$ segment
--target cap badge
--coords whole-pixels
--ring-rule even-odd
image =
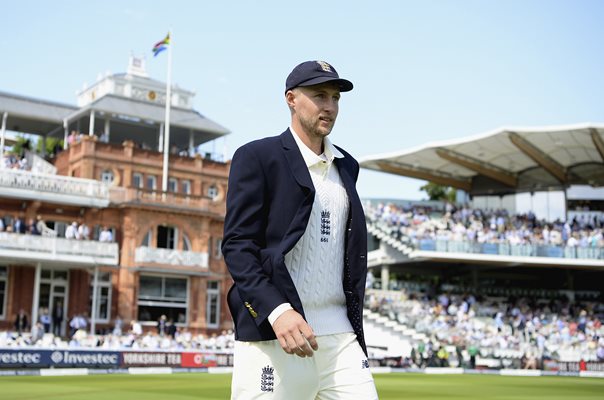
[[[323,71],[333,73],[333,71],[331,65],[324,61],[316,61]]]

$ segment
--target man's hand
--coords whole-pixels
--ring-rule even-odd
[[[284,351],[289,354],[295,354],[302,358],[312,356],[314,351],[318,350],[318,345],[314,333],[311,328],[302,317],[299,313],[293,310],[288,310],[279,316],[275,321],[273,325],[273,329],[280,344]]]

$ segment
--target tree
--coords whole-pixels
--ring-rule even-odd
[[[432,182],[428,182],[427,184],[419,188],[426,192],[430,200],[438,200],[447,201],[452,203],[456,201],[456,189],[451,187],[437,184]]]

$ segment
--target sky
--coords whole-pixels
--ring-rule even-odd
[[[148,73],[155,79],[166,81],[167,52],[153,58],[150,48],[171,30],[173,42],[172,82],[196,93],[193,108],[232,131],[226,138],[208,146],[229,156],[240,146],[252,140],[282,133],[291,120],[284,99],[284,81],[294,65],[307,60],[324,60],[332,64],[342,77],[354,82],[354,90],[342,95],[338,120],[329,138],[357,158],[414,147],[433,141],[467,137],[505,126],[540,126],[604,121],[604,0],[419,1],[259,1],[130,1],[2,0],[0,4],[3,17],[0,26],[0,91],[73,104],[84,83],[93,84],[100,74],[126,72],[129,55],[146,56]],[[427,197],[418,188],[426,182],[362,169],[358,183],[360,197],[414,199]]]

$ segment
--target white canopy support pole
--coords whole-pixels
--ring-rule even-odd
[[[31,318],[31,326],[34,326],[38,320],[39,303],[40,293],[41,269],[41,264],[39,261],[36,265],[34,281],[34,288],[32,305]]]
[[[195,155],[194,140],[194,135],[192,130],[190,130],[189,135],[189,156],[193,157]]]
[[[67,149],[68,147],[68,123],[67,119],[64,119],[63,122],[64,134],[64,138],[63,149]]]
[[[104,128],[104,135],[108,144],[109,140],[110,142],[110,121],[108,117],[105,119]]]
[[[92,303],[91,317],[90,326],[90,334],[94,336],[96,329],[97,312],[98,302],[98,279],[99,267],[95,265],[94,270],[93,286]]]
[[[89,136],[93,136],[94,135],[95,119],[95,111],[93,110],[92,109],[90,115],[89,132]]]
[[[163,144],[164,138],[164,123],[160,123],[159,131],[158,150],[159,152],[163,152],[163,150],[164,142]]]
[[[4,154],[5,138],[6,127],[6,123],[8,115],[8,112],[4,112],[2,118],[2,124],[0,130],[0,152],[1,152],[0,156],[1,158]]]

